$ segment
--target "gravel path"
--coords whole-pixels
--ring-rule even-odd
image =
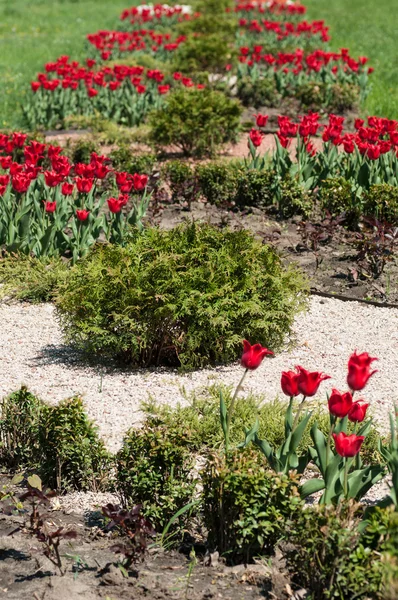
[[[46,401],[55,402],[75,394],[82,394],[89,414],[98,424],[101,433],[110,449],[115,450],[120,446],[124,432],[141,419],[140,402],[150,395],[162,402],[174,404],[183,399],[182,388],[189,392],[218,381],[233,385],[237,384],[242,372],[239,364],[182,375],[170,370],[143,371],[126,371],[82,364],[79,355],[63,344],[61,332],[56,321],[53,305],[2,304],[0,308],[0,396],[10,393],[23,384]],[[332,386],[345,390],[346,365],[349,354],[355,349],[380,357],[376,367],[381,371],[371,379],[363,397],[371,402],[371,411],[383,431],[388,426],[388,414],[398,400],[398,310],[368,306],[354,302],[345,303],[337,300],[311,297],[309,313],[299,316],[295,325],[297,345],[293,350],[283,352],[273,359],[265,360],[258,370],[250,374],[245,383],[244,392],[252,391],[270,400],[280,393],[280,373],[299,364],[311,370],[321,370],[334,378],[322,384],[320,399],[324,403],[325,394]]]

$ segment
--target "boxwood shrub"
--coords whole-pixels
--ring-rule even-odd
[[[306,282],[296,267],[285,267],[275,250],[257,240],[247,231],[221,230],[207,224],[185,223],[170,231],[148,228],[142,233],[134,232],[126,247],[101,245],[71,269],[69,278],[60,288],[57,304],[58,314],[67,340],[90,352],[116,356],[140,366],[159,365],[195,368],[233,361],[239,355],[243,338],[266,345],[275,351],[283,346],[297,312],[306,306]]]

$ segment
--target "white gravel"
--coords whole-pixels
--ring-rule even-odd
[[[46,401],[55,402],[75,394],[83,396],[89,416],[97,422],[101,433],[111,451],[118,448],[127,429],[141,420],[140,402],[152,396],[159,401],[173,405],[184,400],[183,387],[188,393],[216,382],[236,385],[243,371],[238,363],[227,367],[203,370],[187,375],[165,369],[151,370],[123,370],[82,364],[79,355],[63,344],[62,335],[56,320],[53,305],[1,304],[0,309],[0,397],[10,393],[23,384]],[[308,369],[323,371],[334,378],[321,384],[319,402],[325,402],[325,393],[333,387],[345,390],[346,365],[349,355],[356,349],[380,358],[376,366],[381,371],[372,377],[362,396],[371,403],[371,411],[381,430],[387,430],[388,416],[398,398],[398,310],[369,306],[358,303],[311,297],[309,313],[299,316],[294,328],[297,336],[297,346],[292,350],[282,352],[274,358],[265,360],[258,370],[249,374],[242,393],[251,391],[264,397],[267,402],[280,393],[280,373],[299,364]]]

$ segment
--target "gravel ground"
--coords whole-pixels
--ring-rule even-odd
[[[0,397],[16,390],[22,384],[48,402],[56,402],[75,394],[83,396],[89,416],[96,421],[109,448],[114,451],[120,446],[123,435],[129,427],[141,421],[140,402],[147,399],[150,395],[161,402],[173,404],[184,400],[184,391],[188,393],[216,382],[236,385],[242,373],[239,363],[224,367],[202,370],[186,376],[167,369],[150,370],[120,370],[107,365],[91,365],[84,362],[79,354],[63,344],[62,335],[56,320],[54,308],[51,304],[33,305],[19,304],[0,305]],[[345,302],[313,296],[310,301],[310,311],[298,317],[294,327],[297,343],[294,349],[280,353],[274,358],[265,360],[259,369],[248,375],[242,393],[251,391],[262,396],[266,402],[281,394],[279,384],[281,371],[290,369],[299,364],[310,370],[320,370],[332,376],[331,380],[323,383],[320,389],[319,401],[325,403],[325,393],[333,387],[345,390],[346,365],[349,354],[356,349],[380,358],[377,364],[379,371],[370,381],[363,396],[371,405],[371,411],[381,431],[387,431],[388,415],[398,398],[398,310],[368,306],[355,302]],[[116,499],[110,496],[100,497],[79,493],[61,500],[63,509],[72,506],[80,511],[92,509],[95,505]],[[385,494],[386,484],[382,482],[371,492],[369,501]]]
[[[55,402],[75,394],[82,394],[89,416],[99,424],[100,431],[110,449],[115,450],[120,446],[124,432],[131,426],[139,422],[141,417],[140,402],[151,396],[164,403],[174,404],[184,400],[183,389],[188,393],[216,382],[236,385],[243,371],[238,364],[182,375],[173,370],[121,370],[105,365],[92,365],[82,362],[80,355],[64,344],[52,305],[4,304],[0,306],[0,397],[10,393],[23,384],[46,401]],[[323,299],[313,296],[310,301],[310,311],[298,317],[294,327],[298,342],[293,350],[282,352],[274,358],[264,360],[260,368],[248,375],[242,393],[251,391],[264,397],[266,402],[280,393],[280,373],[299,364],[310,370],[319,370],[331,375],[332,379],[321,384],[319,400],[325,403],[325,392],[333,387],[344,390],[348,355],[354,350],[365,351],[380,358],[376,364],[379,371],[370,381],[363,396],[371,405],[371,411],[381,430],[387,430],[389,413],[398,399],[398,310],[368,306],[355,302],[343,302],[332,299]]]

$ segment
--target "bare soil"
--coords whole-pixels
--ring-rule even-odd
[[[176,551],[166,551],[156,545],[151,548],[144,561],[136,564],[123,574],[117,563],[117,556],[109,549],[116,540],[112,533],[104,533],[98,514],[90,513],[85,516],[70,514],[62,514],[58,512],[49,513],[48,521],[53,528],[61,526],[77,531],[78,536],[76,540],[61,543],[61,552],[65,574],[61,575],[43,552],[40,542],[23,526],[27,516],[12,516],[0,515],[0,596],[12,600],[30,599],[35,600],[116,600],[149,598],[155,600],[210,600],[214,599],[251,600],[262,598],[282,599],[291,597],[289,593],[290,585],[280,568],[267,566],[262,563],[229,567],[215,555],[205,556],[204,545],[197,547],[195,565],[189,555]]]

